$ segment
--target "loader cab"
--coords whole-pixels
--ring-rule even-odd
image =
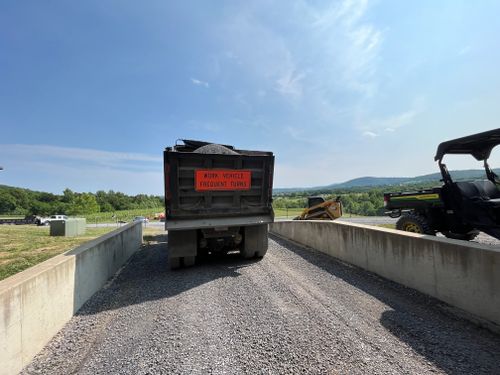
[[[500,237],[500,189],[498,177],[491,168],[488,161],[494,148],[500,144],[500,128],[489,131],[441,143],[438,148],[435,158],[439,166],[444,184],[442,191],[443,198],[447,207],[454,211],[462,221],[496,237]],[[461,181],[453,178],[444,162],[447,155],[470,155],[475,159],[483,164],[484,174],[481,178],[471,181]]]
[[[317,205],[325,202],[325,200],[323,197],[319,196],[311,196],[313,197],[308,197],[308,208],[309,208],[313,207]]]

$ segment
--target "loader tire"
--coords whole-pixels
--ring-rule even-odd
[[[460,233],[456,233],[448,231],[442,231],[443,235],[448,238],[453,239],[468,241],[470,241],[474,239],[479,233],[479,232]]]
[[[248,226],[244,228],[244,240],[240,250],[241,255],[245,259],[250,259],[256,257],[262,258],[267,253],[268,245],[268,228],[267,224],[262,224],[260,225]]]
[[[403,214],[396,224],[396,229],[409,232],[418,233],[422,234],[435,235],[435,232],[426,218],[422,215],[412,212]]]

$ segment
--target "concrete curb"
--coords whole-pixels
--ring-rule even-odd
[[[130,223],[103,236],[50,259],[0,282],[0,374],[13,374],[19,372],[71,318],[74,314],[94,293],[98,291],[131,255],[139,249],[142,242],[142,227],[140,223]]]
[[[273,223],[270,227],[270,232],[317,250],[348,263],[352,264],[391,280],[429,295],[471,314],[475,322],[484,322],[488,328],[498,332],[500,325],[500,250],[493,247],[475,243],[406,232],[360,224],[324,221],[284,221]]]

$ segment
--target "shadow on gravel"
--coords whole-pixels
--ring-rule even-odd
[[[89,299],[75,315],[90,315],[127,306],[175,296],[183,292],[219,278],[238,277],[240,268],[247,267],[258,260],[243,260],[239,254],[229,254],[225,256],[213,257],[208,257],[198,260],[195,266],[172,271],[168,269],[167,254],[167,247],[168,235],[164,234],[148,236],[141,250],[134,254],[126,265],[110,284],[106,286]]]
[[[500,336],[458,317],[451,312],[452,308],[438,300],[354,266],[343,263],[318,251],[303,247],[275,236],[271,234],[270,238],[312,264],[379,300],[392,309],[383,312],[380,318],[381,325],[401,341],[407,344],[417,353],[449,374],[500,374]]]

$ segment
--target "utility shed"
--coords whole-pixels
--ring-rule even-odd
[[[86,218],[70,218],[65,220],[54,220],[50,222],[50,236],[61,236],[72,237],[81,235],[85,234],[86,228]]]

